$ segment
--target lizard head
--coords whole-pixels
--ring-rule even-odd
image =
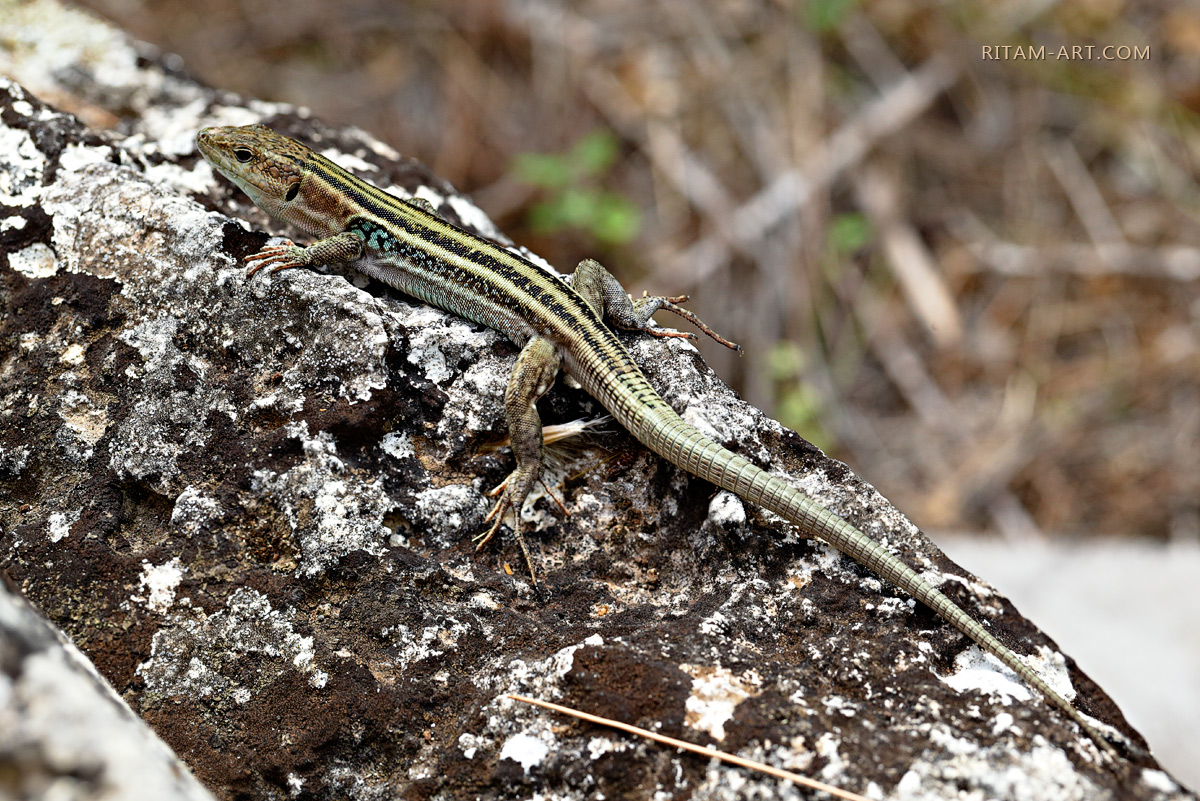
[[[232,126],[206,128],[199,131],[196,138],[197,145],[204,158],[216,169],[243,190],[259,208],[276,217],[287,220],[288,205],[298,197],[308,161],[315,155],[309,148],[260,124],[237,127]]]

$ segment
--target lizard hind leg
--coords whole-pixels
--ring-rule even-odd
[[[491,539],[510,510],[514,517],[514,536],[523,553],[533,582],[537,583],[536,572],[522,534],[520,512],[526,497],[540,478],[543,461],[543,439],[541,422],[536,407],[537,400],[550,389],[559,370],[561,358],[557,349],[549,340],[542,337],[533,337],[519,354],[505,393],[505,404],[511,444],[517,466],[502,483],[489,494],[500,497],[485,520],[493,522],[491,528],[477,539],[477,551]]]
[[[692,312],[677,304],[688,301],[688,296],[671,297],[657,296],[644,296],[633,301],[614,276],[595,260],[587,259],[579,263],[573,275],[572,286],[598,313],[615,326],[623,329],[640,331],[653,336],[696,339],[694,334],[652,327],[648,324],[654,313],[660,310],[669,311],[689,321],[702,332],[722,345],[741,353],[742,347],[722,337],[704,323]]]

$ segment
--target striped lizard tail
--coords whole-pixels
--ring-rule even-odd
[[[947,596],[876,541],[787,483],[713,441],[673,412],[663,400],[652,418],[620,420],[645,445],[687,471],[783,517],[806,532],[816,535],[869,569],[915,597],[1001,662],[1076,722],[1091,739],[1114,759],[1118,753],[1100,729],[1053,689],[1011,650]],[[646,384],[643,390],[654,391]]]

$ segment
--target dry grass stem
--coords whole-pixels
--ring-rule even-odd
[[[584,721],[616,729],[666,745],[782,779],[850,801],[871,801],[865,797],[810,778],[763,763],[701,746],[611,719],[590,714],[564,706],[510,693],[508,698],[568,715]]]

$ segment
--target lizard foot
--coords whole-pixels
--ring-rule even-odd
[[[519,504],[510,488],[524,482],[514,481],[510,484],[513,474],[509,475],[504,481],[487,493],[488,497],[500,496],[485,519],[484,523],[491,522],[491,527],[484,533],[473,538],[477,552],[490,541],[503,523],[509,511],[513,512],[513,533],[526,562],[532,582],[536,586],[538,582],[532,559],[523,536],[520,515],[520,507],[524,500],[523,497]]]
[[[247,280],[264,267],[269,267],[272,274],[285,269],[307,266],[304,249],[289,241],[277,245],[267,246],[256,253],[247,257],[244,261],[249,270]]]
[[[705,334],[720,344],[740,354],[744,351],[741,346],[719,335],[691,311],[678,305],[687,301],[690,296],[683,296],[652,298],[645,296],[640,301],[653,300],[660,309],[671,312],[689,321]],[[693,340],[697,339],[695,334],[666,329],[646,327],[642,330],[649,335],[659,337],[675,337]]]

